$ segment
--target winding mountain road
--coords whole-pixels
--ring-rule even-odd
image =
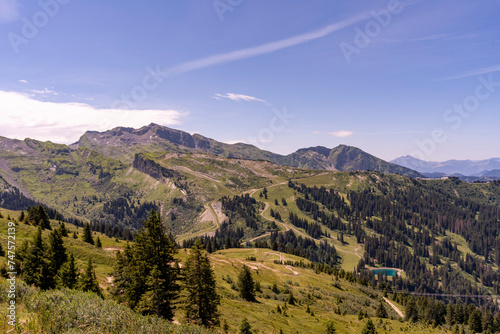
[[[391,306],[394,310],[401,318],[405,318],[405,316],[403,312],[387,298],[385,296],[384,298],[385,302]]]

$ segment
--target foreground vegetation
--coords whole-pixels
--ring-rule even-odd
[[[37,288],[27,286],[21,281],[17,281],[18,293],[17,304],[19,323],[16,329],[10,333],[39,333],[43,334],[78,333],[93,333],[97,334],[118,333],[134,334],[139,333],[191,333],[195,334],[212,333],[212,331],[198,326],[173,324],[166,320],[155,316],[143,316],[134,312],[125,306],[108,299],[104,300],[92,292],[83,292],[69,289],[42,291]],[[5,314],[6,305],[4,296],[2,293],[1,308],[0,330],[5,333],[12,329],[8,323]],[[0,282],[2,289],[7,288],[7,282],[2,278]]]
[[[378,332],[404,331],[412,333],[440,333],[443,327],[434,328],[422,322],[413,323],[405,322],[384,298],[384,292],[371,286],[359,284],[349,272],[340,271],[332,275],[299,266],[286,265],[275,260],[282,258],[287,263],[310,263],[305,259],[291,255],[284,255],[271,249],[223,249],[213,253],[208,257],[213,269],[217,292],[221,297],[219,311],[219,327],[213,328],[214,332],[239,333],[244,317],[254,333],[279,333],[281,329],[285,333],[321,333],[329,327],[335,328],[337,333],[360,333],[371,321]],[[181,333],[210,333],[211,329],[186,324],[192,321],[186,315],[184,306],[176,301],[174,305],[174,324],[153,315],[147,316],[135,312],[125,305],[119,305],[111,295],[111,284],[99,284],[104,293],[104,299],[93,293],[67,289],[41,290],[18,281],[17,315],[19,320],[18,332],[51,333],[154,333],[162,332]],[[255,285],[253,291],[256,300],[250,301],[242,293],[242,287],[238,279],[245,267],[250,268],[250,276]],[[69,254],[76,252],[84,241],[70,237],[64,239]],[[105,282],[109,274],[102,270],[108,264],[95,262],[98,282]],[[188,264],[192,251],[185,249],[179,252],[176,257],[181,266]],[[18,234],[29,239],[27,231],[37,231],[33,225],[17,223]],[[19,216],[19,212],[2,210],[4,216]],[[6,296],[2,294],[0,309],[6,310]],[[111,263],[116,263],[115,256],[109,251],[106,256]],[[392,303],[397,310],[405,310],[395,299]],[[102,235],[103,245],[114,241]],[[7,328],[6,318],[2,317],[1,329]],[[44,242],[49,240],[49,231],[44,231]],[[91,245],[93,253],[100,254],[100,249]],[[2,218],[0,222],[3,229],[8,219]],[[6,280],[2,279],[2,290],[7,286]],[[78,267],[80,272],[85,266],[82,262]],[[385,315],[378,312],[381,307],[385,310]],[[398,296],[389,294],[389,298],[398,299]],[[68,224],[69,231],[77,228]],[[58,226],[57,222],[51,221],[52,226]]]

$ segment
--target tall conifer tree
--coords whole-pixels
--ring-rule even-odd
[[[113,293],[119,300],[127,303],[132,308],[144,314],[155,314],[169,320],[173,319],[174,302],[177,298],[179,293],[178,275],[179,270],[176,264],[175,254],[178,250],[173,236],[162,224],[159,213],[152,210],[148,219],[141,230],[136,234],[134,247],[127,247],[124,253],[117,256],[117,265],[115,275],[115,287]]]
[[[39,226],[35,235],[27,251],[27,253],[24,257],[22,276],[27,284],[31,285],[32,284],[43,289],[51,288],[52,281],[49,266],[45,259],[45,250],[42,238],[42,226]]]
[[[238,275],[238,280],[237,284],[239,292],[241,297],[246,300],[251,302],[255,301],[255,283],[250,270],[245,264]]]
[[[88,243],[92,245],[94,245],[94,241],[92,237],[92,233],[91,228],[89,223],[86,223],[84,228],[83,235],[83,241]]]
[[[185,309],[187,318],[198,324],[205,326],[214,326],[219,324],[219,317],[218,306],[220,303],[220,297],[217,292],[216,283],[213,270],[207,255],[202,252],[202,243],[199,238],[191,250],[191,253],[187,260],[183,271],[184,277],[184,287],[187,293],[184,309]]]
[[[55,229],[50,233],[49,238],[49,244],[48,257],[51,271],[53,276],[55,276],[61,267],[67,260],[66,248],[64,246],[63,242],[62,237],[59,230]]]
[[[56,283],[57,287],[65,287],[71,289],[75,289],[78,281],[78,273],[77,269],[75,265],[74,257],[70,252],[69,259],[61,267],[56,278]]]
[[[93,292],[102,297],[102,292],[100,287],[99,286],[95,273],[94,267],[90,258],[89,257],[87,264],[87,266],[84,272],[81,276],[78,283],[78,288],[84,292],[88,291]]]

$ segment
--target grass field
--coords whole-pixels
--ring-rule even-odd
[[[69,237],[64,237],[63,240],[67,251],[73,254],[75,258],[76,266],[82,270],[85,266],[89,258],[91,259],[94,264],[97,277],[101,286],[105,289],[110,286],[107,279],[113,272],[114,258],[116,250],[123,249],[126,243],[123,241],[118,241],[107,236],[97,232],[93,232],[94,239],[98,236],[102,244],[102,249],[84,242],[81,238],[84,230],[71,224],[65,224],[68,231]],[[16,248],[19,248],[23,243],[32,241],[37,229],[36,227],[21,222],[17,223],[15,236]],[[2,209],[0,211],[5,218],[0,218],[0,242],[4,250],[7,250],[7,231],[9,219],[7,217],[15,218],[19,217],[20,211],[14,211]],[[42,238],[46,244],[48,241],[48,236],[51,231],[45,229],[42,233]],[[59,222],[51,219],[51,228],[58,228]],[[73,232],[77,233],[77,239],[72,238]],[[0,257],[0,264],[5,262],[5,258]]]
[[[357,314],[359,309],[365,310],[374,321],[380,333],[398,332],[406,330],[410,333],[440,333],[440,330],[417,326],[409,328],[407,323],[401,321],[395,311],[383,301],[381,292],[321,273],[317,274],[314,270],[286,266],[273,262],[281,257],[285,260],[309,262],[301,258],[265,249],[229,249],[219,251],[209,256],[214,270],[219,292],[223,298],[221,302],[221,319],[226,321],[230,328],[230,333],[235,333],[243,317],[247,318],[255,333],[279,333],[280,329],[285,333],[322,333],[327,320],[334,320],[338,333],[360,333],[367,320],[358,320]],[[113,274],[114,250],[123,248],[125,244],[98,234],[103,245],[103,250],[71,237],[73,230],[81,235],[82,229],[66,223],[70,233],[70,238],[63,238],[68,251],[74,254],[79,268],[83,268],[85,262],[91,257],[96,267],[96,274],[101,285],[106,290],[110,285],[106,278]],[[257,294],[257,302],[251,303],[242,300],[233,288],[242,265],[246,265],[252,270],[255,281],[259,282],[261,289]],[[16,241],[18,245],[31,239],[37,228],[20,222],[16,227]],[[0,210],[4,218],[0,218],[0,241],[6,250],[6,232],[8,217],[17,218],[20,212]],[[385,305],[391,319],[375,319],[375,310],[382,301]],[[177,257],[181,263],[187,258],[190,250],[180,250]],[[31,318],[21,304],[19,311],[22,319]],[[286,304],[291,292],[297,301],[296,305]],[[176,314],[176,318],[180,323],[184,322],[183,312],[179,310]],[[57,227],[60,222],[50,221],[53,228]],[[350,266],[358,261],[350,263],[347,256],[343,259]],[[308,304],[313,314],[305,312]],[[44,240],[49,235],[47,229],[43,234]],[[286,311],[278,313],[278,306]],[[351,250],[351,244],[344,247]],[[109,299],[109,294],[105,292],[105,296]],[[253,256],[257,261],[250,260]],[[401,305],[396,306],[402,309]]]

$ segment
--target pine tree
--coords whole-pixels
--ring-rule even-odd
[[[45,259],[45,251],[42,239],[42,226],[39,226],[31,244],[29,246],[26,254],[24,257],[22,276],[25,281],[28,285],[32,284],[42,289],[46,289],[50,287],[52,283],[52,279],[49,266]]]
[[[56,279],[56,283],[57,287],[65,287],[71,289],[75,289],[78,281],[78,273],[77,269],[75,265],[74,257],[70,252],[69,259],[61,267],[57,275]]]
[[[325,325],[326,327],[325,334],[335,334],[336,332],[336,331],[333,320],[332,322],[330,319]]]
[[[66,248],[64,246],[63,241],[58,229],[54,229],[50,234],[49,239],[48,258],[51,277],[54,279],[61,267],[67,260]],[[56,284],[52,281],[49,286],[52,287]]]
[[[62,222],[59,227],[58,229],[62,237],[68,237],[68,230],[67,230],[64,222]]]
[[[288,304],[293,305],[297,304],[296,303],[296,301],[295,297],[294,297],[292,292],[290,292],[289,294],[288,301],[287,299]]]
[[[207,242],[206,241],[206,246],[205,248],[207,252],[208,253],[212,253],[213,251],[212,244],[209,238]]]
[[[92,233],[91,228],[89,223],[86,223],[84,228],[83,235],[83,241],[92,245],[94,245],[94,241],[92,237]]]
[[[0,243],[0,256],[5,256],[5,251],[4,251],[2,246]]]
[[[155,307],[158,311],[156,314],[170,320],[173,318],[173,312],[174,308],[173,303],[178,296],[179,286],[177,282],[178,276],[178,269],[172,265],[177,262],[175,256],[177,249],[174,237],[171,233],[167,234],[167,230],[162,223],[160,218],[160,214],[152,210],[152,211],[142,230],[137,234],[135,239],[137,252],[136,254],[138,259],[145,267],[145,274],[148,276],[153,267],[157,267],[161,281],[161,290],[163,294],[162,298],[157,300],[160,304]]]
[[[247,319],[245,318],[244,318],[241,323],[239,329],[239,334],[252,334],[251,327]]]
[[[374,324],[370,318],[367,322],[361,333],[364,334],[376,334],[377,332]]]
[[[417,322],[419,317],[418,312],[417,306],[415,300],[412,298],[410,298],[407,302],[405,308],[405,319],[411,322]]]
[[[74,238],[72,239],[77,239],[78,237],[76,231],[74,231],[72,237]]]
[[[376,317],[381,318],[387,318],[388,316],[387,312],[382,302],[379,305],[379,306],[376,311]]]
[[[23,211],[22,210],[18,218],[19,222],[24,222],[25,218],[26,218],[25,216],[25,212]]]
[[[479,310],[475,309],[474,310],[469,316],[468,321],[469,330],[473,332],[474,333],[478,333],[482,332],[482,327],[481,314]]]
[[[102,248],[102,244],[99,237],[96,237],[96,239],[95,244],[97,248]]]
[[[169,304],[168,295],[161,289],[165,284],[165,280],[163,279],[160,271],[159,271],[157,266],[154,266],[151,270],[149,274],[146,279],[146,292],[142,295],[137,307],[137,311],[145,315],[149,315],[160,314],[164,311],[164,306]]]
[[[167,231],[160,219],[160,214],[152,210],[150,215],[143,227],[135,236],[135,247],[127,246],[123,254],[117,254],[117,264],[115,272],[115,286],[112,293],[118,300],[126,303],[133,309],[146,314],[155,314],[169,320],[173,319],[174,302],[178,296],[179,290],[178,279],[179,271],[175,257],[178,250],[173,235]]]
[[[84,272],[81,276],[78,282],[78,289],[87,292],[87,291],[96,293],[98,296],[103,297],[102,294],[101,288],[100,288],[96,277],[94,268],[91,260],[89,257],[87,264],[87,266]]]
[[[40,226],[44,229],[51,229],[50,224],[50,220],[49,222],[48,216],[43,206],[39,205],[38,206],[32,207],[28,209],[28,219],[27,217],[28,222],[36,226]]]
[[[219,324],[219,317],[218,306],[220,303],[220,297],[217,292],[216,284],[213,270],[207,255],[203,254],[201,248],[203,243],[198,239],[192,249],[190,255],[186,261],[183,273],[185,277],[184,282],[184,287],[187,293],[185,308],[187,318],[198,324],[209,327],[214,326]]]
[[[496,329],[495,322],[494,318],[490,310],[487,309],[483,312],[482,317],[482,327],[483,331],[490,331],[491,333],[495,332]]]
[[[255,301],[255,284],[250,270],[245,264],[238,275],[238,280],[237,284],[239,292],[241,298],[245,299],[247,301],[251,301],[251,302]]]
[[[127,244],[123,252],[118,252],[116,256],[116,264],[114,276],[114,285],[111,292],[120,303],[126,303],[131,309],[136,309],[141,297],[146,291],[146,279],[143,272],[143,267],[139,266],[138,262],[135,255],[135,251],[127,242]]]

